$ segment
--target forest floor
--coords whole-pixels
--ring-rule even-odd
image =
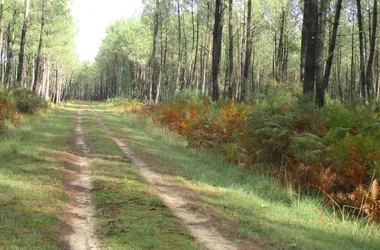
[[[355,220],[344,220],[329,212],[312,197],[301,197],[292,190],[285,188],[274,180],[224,162],[221,156],[206,150],[188,148],[181,137],[158,127],[150,121],[127,116],[112,105],[92,103],[67,103],[44,117],[26,118],[18,128],[1,135],[0,156],[0,249],[379,249],[378,227]]]

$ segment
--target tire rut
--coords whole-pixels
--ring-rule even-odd
[[[75,156],[76,154],[76,161],[74,164],[76,174],[76,178],[68,183],[67,190],[72,190],[72,193],[69,205],[70,216],[67,220],[67,223],[72,227],[73,232],[66,237],[72,250],[94,250],[98,249],[98,241],[95,235],[95,228],[94,217],[95,209],[91,202],[92,198],[93,185],[90,178],[89,161],[87,157],[89,150],[84,141],[82,129],[82,122],[81,118],[82,112],[82,106],[80,106],[75,121],[75,130],[70,143],[70,149]]]
[[[90,106],[90,109],[93,113],[94,117],[106,132],[138,169],[142,177],[143,177],[156,188],[158,195],[165,204],[172,212],[175,216],[179,218],[182,222],[191,232],[194,237],[195,237],[198,244],[207,249],[218,250],[234,250],[239,248],[235,243],[223,237],[219,231],[210,225],[210,218],[200,212],[186,209],[191,203],[186,197],[182,196],[179,188],[165,180],[161,175],[151,170],[148,165],[131,150],[121,139],[117,138],[114,132],[106,125],[101,117],[93,111]]]

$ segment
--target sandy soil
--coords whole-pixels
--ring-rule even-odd
[[[75,178],[66,184],[66,188],[70,194],[69,212],[66,213],[65,220],[72,228],[71,232],[67,237],[71,250],[87,250],[91,249],[93,250],[97,249],[98,243],[94,230],[94,218],[95,209],[91,202],[93,186],[90,178],[89,165],[89,161],[87,157],[89,150],[85,144],[83,137],[81,123],[81,116],[82,108],[81,106],[75,119],[75,130],[71,139],[70,146],[71,153],[76,156],[75,161],[71,161],[72,168],[75,174]]]

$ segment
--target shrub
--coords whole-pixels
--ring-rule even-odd
[[[2,91],[0,91],[0,129],[2,129],[7,121],[13,122],[12,121],[14,120],[15,116],[15,110],[14,106],[12,102],[12,99],[8,92]]]
[[[38,96],[36,92],[33,91],[26,88],[17,88],[12,91],[12,95],[18,112],[25,114],[36,114],[39,110],[48,108],[47,107],[47,102]]]
[[[326,202],[343,207],[350,208],[355,212],[363,213],[374,220],[378,220],[380,216],[380,201],[371,198],[373,186],[372,179],[379,177],[380,145],[378,141],[380,137],[380,123],[376,108],[370,107],[363,104],[349,105],[334,103],[330,103],[323,108],[316,109],[313,102],[308,101],[306,96],[302,96],[293,104],[267,102],[256,106],[254,111],[250,114],[249,123],[256,148],[265,152],[265,161],[276,161],[281,166],[282,174],[291,184],[299,184],[308,189],[315,189],[320,190],[324,197]]]
[[[203,97],[201,96],[197,90],[195,90],[185,89],[178,93],[173,96],[168,102],[170,103],[177,104],[182,103],[180,104],[191,103],[196,103],[201,101]]]

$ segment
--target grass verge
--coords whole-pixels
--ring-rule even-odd
[[[56,109],[45,117],[25,117],[16,129],[9,130],[0,135],[0,249],[63,249],[65,245],[60,236],[60,232],[65,226],[59,218],[68,198],[64,191],[63,183],[66,177],[64,170],[66,163],[57,156],[68,150],[68,141],[72,133],[74,110]]]
[[[135,167],[125,158],[123,153],[92,117],[90,111],[84,110],[82,120],[82,126],[85,142],[90,149],[91,168],[93,181],[95,190],[93,200],[96,207],[97,232],[100,238],[102,249],[196,249],[198,248],[188,230],[183,227],[179,221],[159,199],[154,193],[152,187],[148,184],[139,176]]]
[[[285,249],[380,249],[379,235],[380,231],[378,226],[349,219],[349,215],[334,213],[326,209],[318,200],[311,197],[301,196],[293,190],[284,187],[275,180],[260,174],[224,162],[221,156],[205,150],[187,148],[187,143],[179,136],[157,126],[152,121],[128,117],[106,104],[94,105],[95,110],[104,117],[106,123],[117,131],[119,137],[133,141],[130,146],[138,153],[161,159],[156,167],[158,171],[172,175],[173,179],[196,190],[204,201],[216,208],[235,225],[238,233],[237,242],[241,238],[249,239],[259,242],[266,248]]]

